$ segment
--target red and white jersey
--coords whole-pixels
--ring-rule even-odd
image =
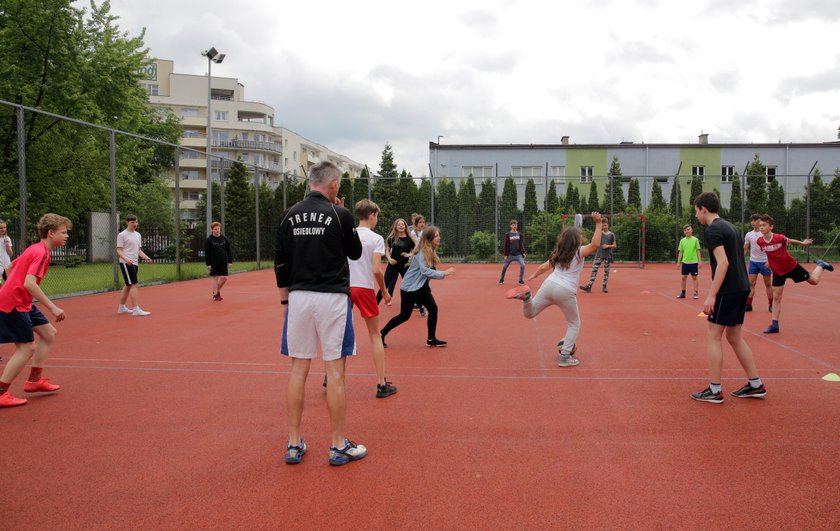
[[[799,264],[790,254],[787,249],[788,238],[784,235],[772,233],[769,242],[764,235],[757,239],[757,244],[767,255],[767,262],[774,275],[783,275],[789,273]]]
[[[39,285],[48,270],[50,261],[50,253],[43,241],[29,246],[19,257],[12,262],[12,268],[7,280],[0,289],[0,311],[8,313],[15,309],[24,313],[30,311],[32,303],[32,296],[24,286],[27,275],[33,275]]]

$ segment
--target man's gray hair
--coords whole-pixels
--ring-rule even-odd
[[[334,180],[340,180],[342,175],[341,169],[333,163],[328,161],[323,161],[312,167],[309,176],[309,180],[310,186],[320,187],[325,185]]]

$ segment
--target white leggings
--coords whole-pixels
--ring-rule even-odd
[[[564,337],[563,354],[569,354],[575,344],[580,328],[580,318],[576,295],[577,289],[571,289],[550,281],[544,281],[536,294],[523,304],[523,313],[526,318],[533,319],[549,305],[553,304],[559,307],[567,320],[567,329]]]

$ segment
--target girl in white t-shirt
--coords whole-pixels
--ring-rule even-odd
[[[578,365],[580,361],[572,356],[576,350],[576,341],[580,328],[580,316],[576,297],[579,277],[586,256],[594,255],[600,247],[601,231],[595,229],[592,241],[585,246],[580,229],[573,226],[564,228],[558,236],[556,245],[550,256],[549,260],[540,265],[526,280],[532,280],[550,269],[551,273],[532,298],[530,286],[520,286],[507,291],[507,298],[515,298],[523,301],[523,313],[526,318],[532,319],[551,304],[559,306],[567,321],[567,327],[564,339],[557,344],[560,353],[558,366],[567,367]],[[594,211],[590,216],[598,228],[601,223],[601,215]]]

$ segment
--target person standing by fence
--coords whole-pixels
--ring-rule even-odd
[[[608,293],[608,283],[611,263],[613,256],[612,254],[616,247],[616,235],[609,230],[609,223],[607,219],[603,218],[601,224],[601,243],[595,255],[589,281],[586,285],[580,286],[581,290],[590,293],[595,281],[599,267],[604,267],[602,292]]]
[[[221,234],[221,223],[214,221],[211,225],[211,235],[206,239],[205,246],[205,260],[211,279],[213,293],[212,298],[213,301],[222,301],[221,289],[227,281],[228,272],[229,268],[232,264],[232,255],[229,240]]]
[[[131,314],[135,316],[148,316],[152,313],[142,309],[138,304],[138,294],[139,290],[138,277],[138,265],[141,258],[149,264],[153,261],[141,250],[142,240],[141,236],[137,229],[139,222],[138,217],[132,214],[125,217],[126,229],[118,234],[117,241],[117,252],[125,284],[120,296],[120,302],[117,314]],[[126,302],[130,302],[132,308],[126,307]]]

